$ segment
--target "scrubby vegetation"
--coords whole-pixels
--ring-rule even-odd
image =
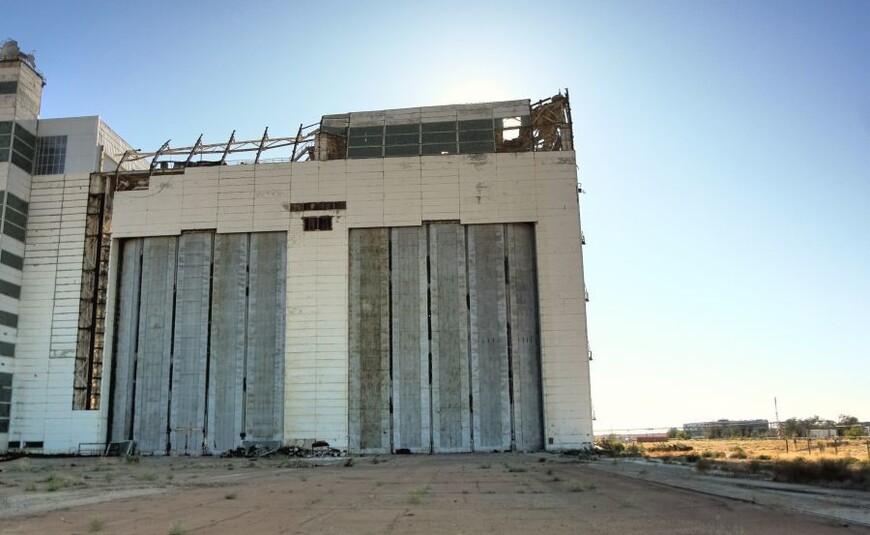
[[[824,484],[864,490],[870,490],[870,462],[857,460],[853,458],[839,459],[822,459],[809,461],[801,458],[777,461],[772,464],[773,479],[776,481],[811,484]]]

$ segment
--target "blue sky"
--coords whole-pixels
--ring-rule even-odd
[[[850,414],[870,420],[870,5],[869,1],[713,1],[571,2],[564,5],[509,2],[248,2],[16,2],[4,9],[0,38],[16,38],[24,51],[34,51],[47,80],[42,117],[98,114],[138,149],[154,150],[170,137],[174,146],[191,145],[202,132],[206,142],[222,142],[236,128],[238,138],[258,138],[267,125],[272,136],[294,135],[299,123],[314,124],[325,113],[490,100],[549,97],[562,87],[570,87],[582,196],[590,340],[594,353],[592,384],[597,430],[669,426],[696,419],[774,418],[773,397],[778,396],[781,417]]]

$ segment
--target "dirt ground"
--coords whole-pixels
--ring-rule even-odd
[[[626,533],[715,534],[783,533],[792,535],[837,533],[870,534],[870,528],[852,526],[782,510],[671,487],[597,469],[573,458],[553,455],[492,454],[488,455],[396,456],[355,458],[351,467],[342,459],[296,461],[291,459],[144,458],[132,464],[121,459],[21,459],[0,464],[0,534],[86,533],[201,534],[238,533],[448,533],[452,534],[525,532],[609,534]]]

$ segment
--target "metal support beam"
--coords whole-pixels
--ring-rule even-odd
[[[234,129],[224,151],[220,161],[220,165],[224,165],[227,155],[230,151],[235,139],[235,131]]]
[[[298,131],[295,139],[293,145],[293,149],[291,157],[291,161],[294,162],[296,161],[296,155],[297,147],[301,137],[303,127],[303,123],[300,123]]]
[[[151,162],[149,169],[152,173],[157,164],[157,161],[161,154],[169,148],[169,144],[171,140],[167,140],[158,150],[154,155]]]
[[[197,150],[202,144],[202,135],[204,134],[200,134],[195,144],[188,155],[188,156],[185,162],[185,167],[189,164]]]
[[[266,127],[263,134],[260,144],[255,157],[254,164],[257,164],[259,161],[259,159],[268,138],[268,127]]]

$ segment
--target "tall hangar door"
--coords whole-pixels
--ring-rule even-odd
[[[350,230],[349,426],[351,450],[366,452],[450,452],[508,450],[532,451],[544,448],[534,235],[532,224],[461,225],[457,223],[433,223],[418,227],[355,229]]]
[[[286,264],[286,233],[216,234],[209,232],[191,232],[176,236],[123,240],[121,247],[110,436],[112,441],[134,440],[142,453],[195,455],[229,450],[245,442],[279,443],[283,434],[284,325]]]

